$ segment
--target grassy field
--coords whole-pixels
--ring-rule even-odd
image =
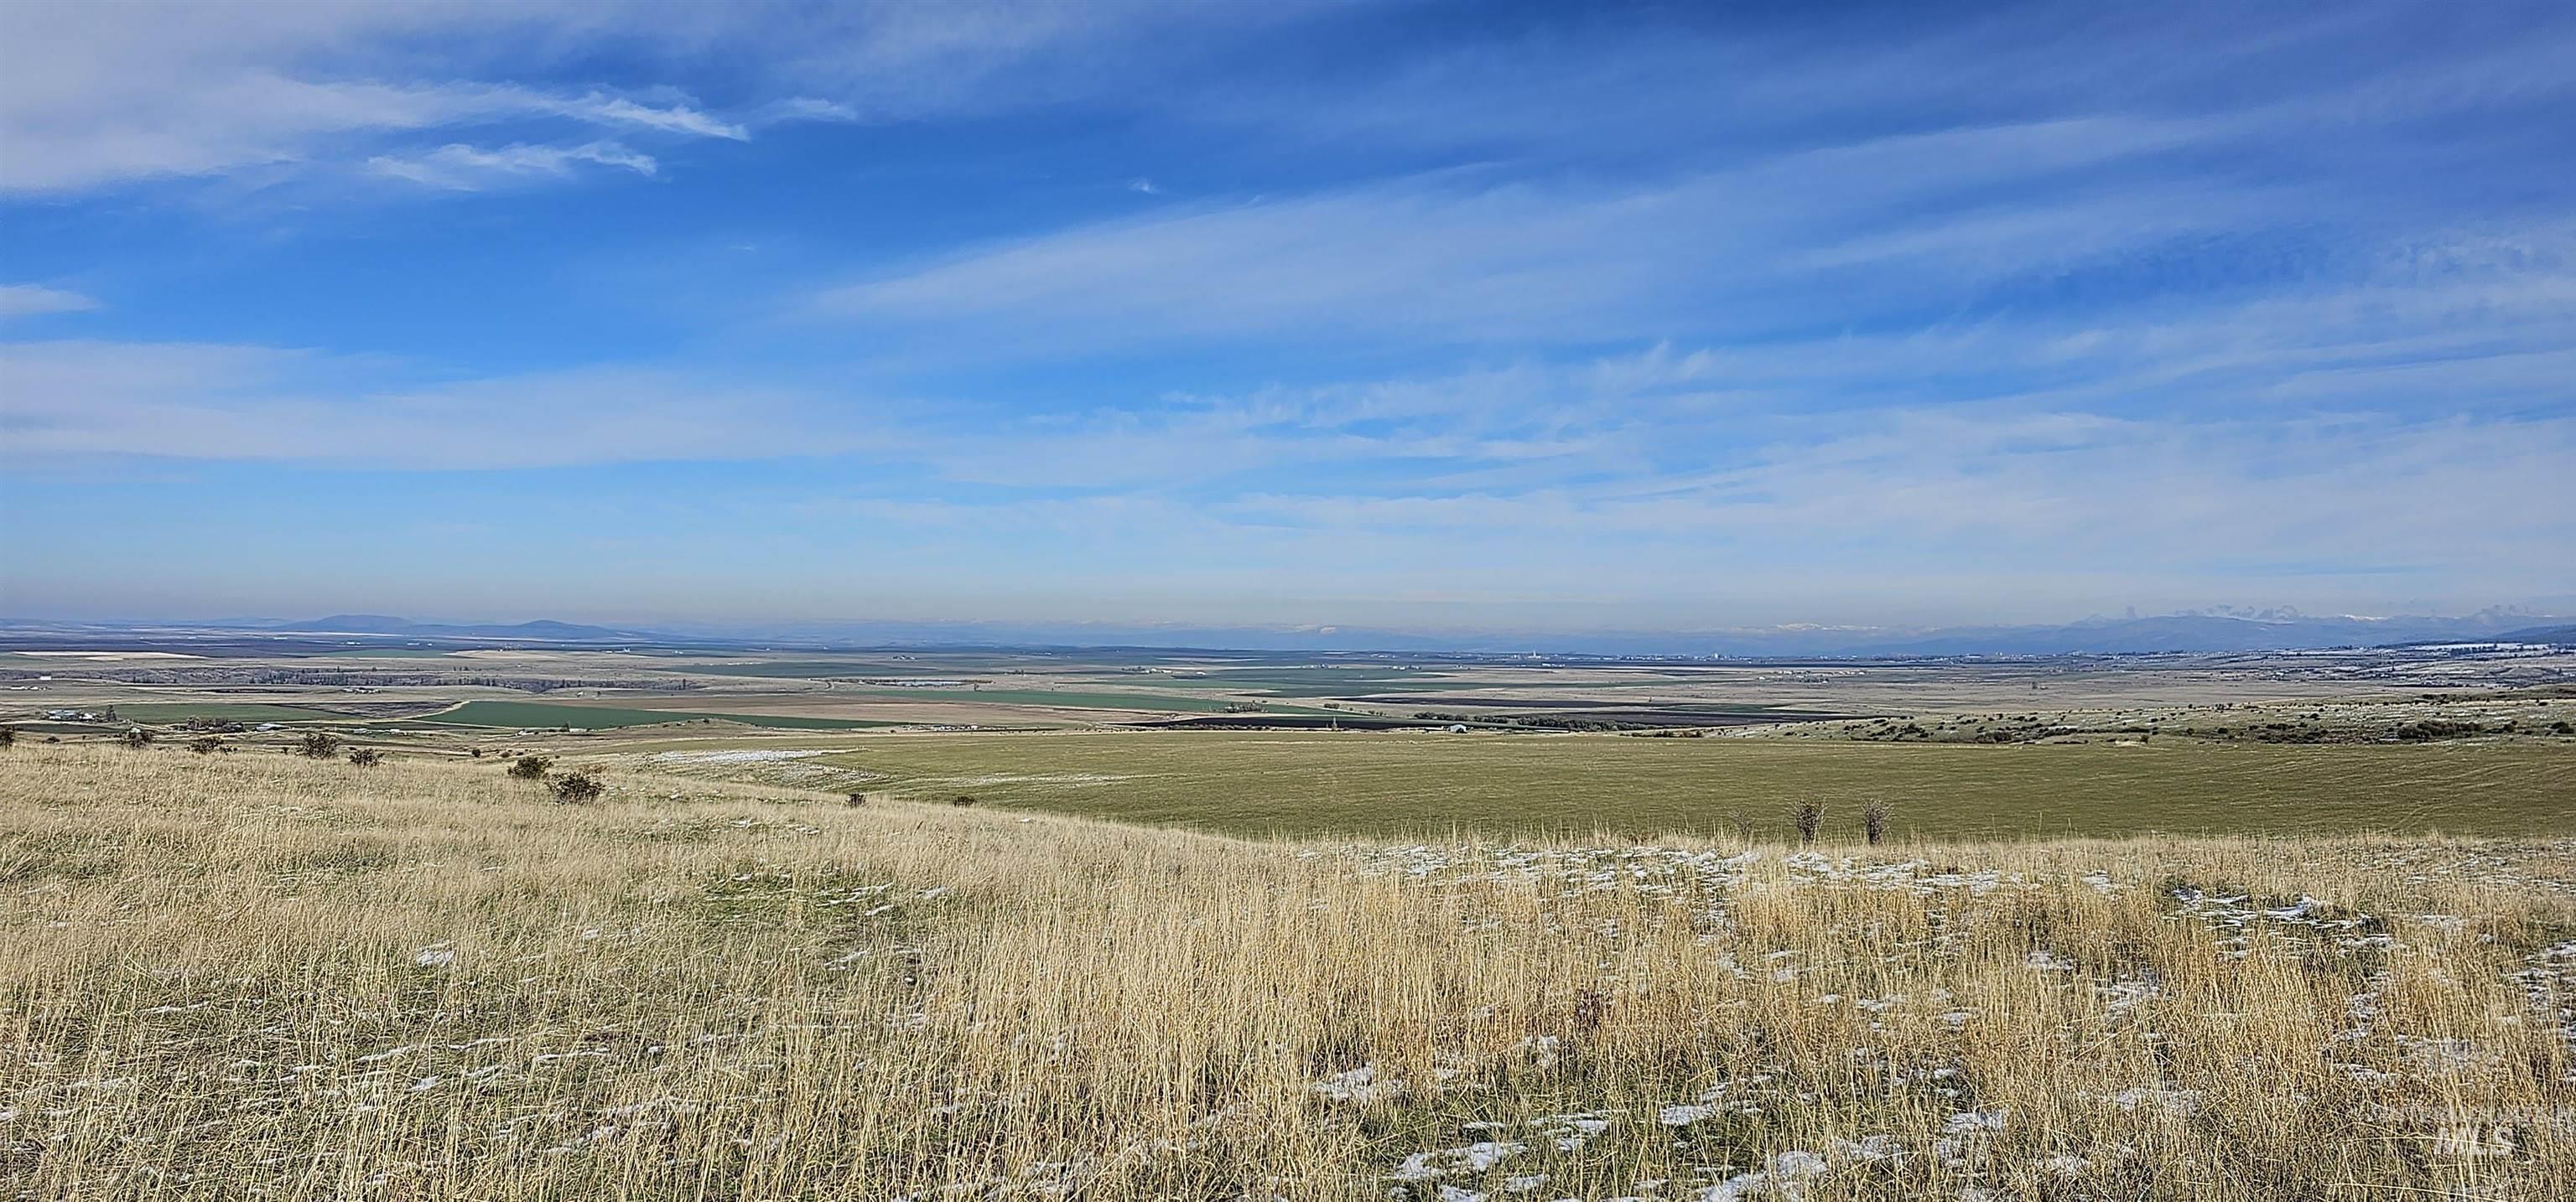
[[[2001,836],[2365,831],[2576,835],[2576,742],[2407,746],[2212,746],[2165,740],[2146,746],[1906,746],[1727,739],[1235,732],[1109,733],[871,738],[824,762],[883,774],[896,794],[937,799],[963,790],[998,805],[1240,833],[1403,835],[1468,830],[1492,833],[1734,831],[1739,821],[1772,838],[1786,831],[1785,810],[1801,798],[1825,803],[1828,829],[1854,831],[1862,804],[1880,799],[1895,807],[1897,833],[1944,839]]]
[[[894,726],[894,722],[797,716],[644,709],[507,701],[474,700],[435,714],[403,720],[407,724],[425,723],[506,728],[544,728],[565,726],[583,729],[613,729],[657,724],[710,720],[781,729],[834,730]]]
[[[56,1199],[289,1198],[1295,1199],[1299,1202],[1796,1198],[2515,1199],[2575,1196],[2576,844],[2342,839],[1973,845],[1800,853],[1733,843],[1275,845],[1070,820],[616,774],[601,804],[563,807],[494,765],[401,758],[375,769],[275,754],[19,745],[0,764],[0,1174],[20,1196]]]

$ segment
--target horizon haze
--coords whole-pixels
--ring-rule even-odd
[[[1834,626],[1799,622],[1767,627],[1673,629],[1441,629],[1330,625],[1260,626],[1175,623],[829,620],[762,622],[649,621],[604,625],[548,618],[470,623],[355,612],[292,620],[264,618],[44,620],[0,614],[0,649],[38,657],[90,648],[213,649],[226,654],[310,646],[524,647],[711,650],[1044,648],[1070,651],[1149,648],[1338,654],[1686,658],[1826,657],[1843,659],[2251,652],[2443,645],[2495,653],[2525,643],[2533,656],[2553,645],[2576,645],[2576,619],[2500,607],[2463,615],[2316,615],[2223,607],[2160,615],[2091,616],[2063,623],[1941,626]]]

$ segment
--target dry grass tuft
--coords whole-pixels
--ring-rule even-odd
[[[1779,1185],[1828,1198],[2576,1197],[2576,1094],[2567,1028],[2576,998],[2576,847],[2563,842],[2230,841],[1785,850],[1692,840],[1602,845],[1273,845],[989,811],[611,774],[598,805],[562,808],[486,764],[394,760],[368,771],[300,756],[25,746],[0,763],[0,1173],[35,1197],[1463,1198],[1745,1198]]]

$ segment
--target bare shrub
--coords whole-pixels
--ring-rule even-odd
[[[543,780],[554,762],[551,757],[530,755],[520,757],[512,761],[507,774],[513,778],[528,780]]]
[[[978,799],[973,795],[960,793],[953,798],[952,805],[959,807],[966,807],[976,805]]]
[[[155,740],[153,732],[137,727],[126,730],[121,737],[121,741],[126,747],[140,749],[149,745]]]
[[[341,740],[335,733],[317,730],[305,732],[301,737],[300,754],[311,759],[328,759],[336,756]]]
[[[1882,843],[1886,834],[1888,821],[1892,815],[1892,808],[1883,800],[1873,800],[1864,805],[1861,811],[1861,818],[1867,843],[1874,846]]]
[[[382,764],[384,757],[380,750],[372,748],[355,748],[348,753],[348,762],[354,766],[370,767]]]
[[[222,740],[212,735],[202,735],[190,741],[188,747],[191,752],[201,755],[209,755],[220,751],[223,745]]]
[[[15,726],[0,725],[0,749],[5,749],[14,746],[17,735]]]
[[[548,786],[558,803],[587,803],[597,801],[605,792],[605,784],[589,769],[576,769],[557,776],[548,782]]]
[[[1791,817],[1801,844],[1811,844],[1816,840],[1825,810],[1823,803],[1813,801],[1802,801],[1792,808]]]
[[[848,794],[847,806],[854,808],[862,807],[868,804],[868,795],[861,791],[853,791]]]

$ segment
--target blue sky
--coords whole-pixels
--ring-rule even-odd
[[[302,616],[349,609],[456,618],[1034,620],[1588,629],[2020,621],[2230,604],[2366,613],[2576,604],[2576,7],[2561,5],[1470,5],[1425,3],[491,4],[52,4],[0,6],[0,604],[12,616]]]

